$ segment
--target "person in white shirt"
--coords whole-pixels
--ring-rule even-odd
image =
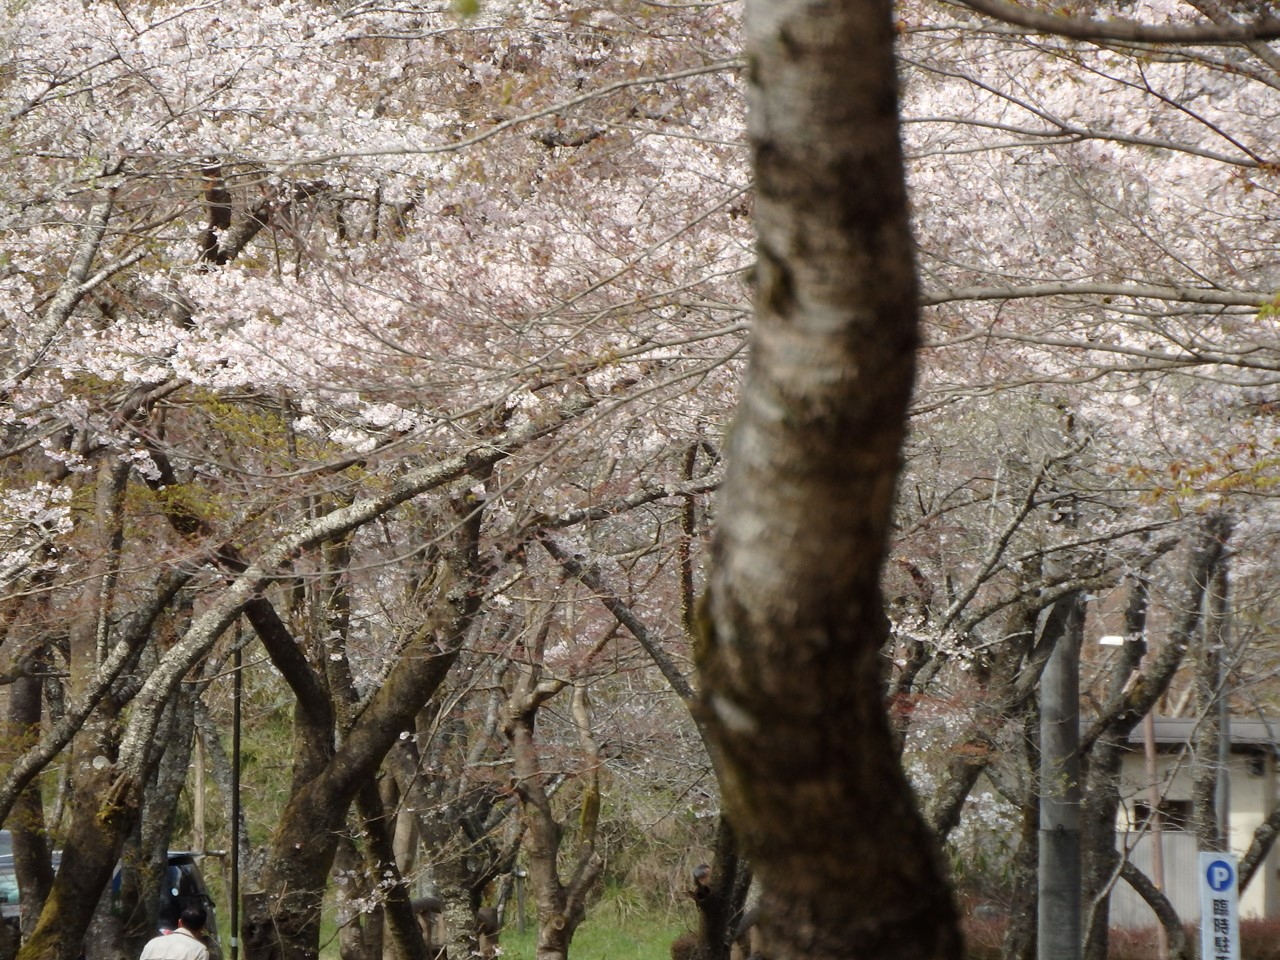
[[[207,914],[203,906],[193,905],[183,909],[179,917],[177,928],[170,932],[156,937],[147,942],[140,955],[140,960],[209,960],[209,952],[202,939],[207,918]]]

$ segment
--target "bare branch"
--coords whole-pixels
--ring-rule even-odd
[[[126,774],[140,778],[149,743],[168,695],[192,666],[286,562],[307,548],[339,537],[382,516],[411,499],[458,478],[491,467],[522,446],[558,429],[594,406],[595,400],[580,398],[567,402],[550,422],[531,424],[511,431],[491,441],[477,443],[465,451],[440,462],[409,471],[381,495],[362,498],[315,519],[304,520],[283,531],[277,542],[249,565],[190,627],[144,684],[119,752]]]
[[[111,188],[106,193],[105,197],[91,207],[82,226],[80,242],[71,261],[67,275],[57,292],[48,303],[43,315],[29,334],[30,345],[0,372],[4,378],[0,386],[0,396],[4,396],[25,376],[44,354],[86,294],[110,275],[114,270],[102,270],[91,277],[90,270],[101,248],[108,224],[114,209],[115,189]],[[118,167],[104,171],[109,177]]]
[[[621,598],[605,584],[596,566],[583,560],[549,534],[541,532],[537,539],[567,573],[577,578],[586,586],[595,592],[596,597],[637,640],[649,655],[675,692],[688,704],[695,693],[688,680],[661,647],[659,641]]]
[[[1035,31],[1081,40],[1194,45],[1206,45],[1280,39],[1280,20],[1269,14],[1262,14],[1250,23],[1209,23],[1186,26],[1146,24],[1122,18],[1115,18],[1103,21],[1057,15],[1018,5],[1007,0],[963,0],[964,5],[986,16]]]
[[[345,159],[408,155],[433,155],[458,152],[533,121],[564,112],[570,109],[619,91],[641,86],[663,83],[741,68],[745,62],[740,59],[730,59],[706,64],[688,69],[618,81],[533,111],[502,121],[475,135],[448,143],[419,146],[407,145],[395,148],[346,151],[324,155],[297,158],[282,165],[286,169],[307,164],[324,164]]]
[[[990,300],[1010,300],[1057,296],[1103,296],[1158,300],[1218,306],[1236,306],[1260,308],[1275,303],[1275,292],[1258,292],[1196,287],[1186,287],[1140,284],[1057,281],[1023,286],[1002,286],[947,288],[927,291],[922,294],[921,304],[926,307],[961,301]]]

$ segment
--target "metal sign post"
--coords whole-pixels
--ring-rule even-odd
[[[1236,856],[1228,853],[1202,851],[1199,855],[1199,868],[1201,911],[1201,957],[1205,960],[1240,960],[1239,913]]]

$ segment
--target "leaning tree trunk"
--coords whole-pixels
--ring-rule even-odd
[[[1164,930],[1169,947],[1169,960],[1190,960],[1194,955],[1193,947],[1187,936],[1181,920],[1163,891],[1156,887],[1147,876],[1130,861],[1124,861],[1121,866],[1121,876],[1144,900],[1151,908]]]
[[[366,839],[366,867],[379,877],[383,892],[382,908],[384,931],[389,943],[385,942],[382,957],[400,960],[428,960],[428,953],[411,901],[410,891],[395,859],[392,824],[395,815],[387,813],[391,806],[384,803],[378,782],[371,780],[362,786],[357,796],[357,808],[360,814]]]
[[[412,729],[415,716],[434,694],[452,668],[480,606],[482,579],[478,572],[477,549],[481,512],[469,496],[455,506],[462,518],[447,550],[441,550],[438,572],[443,587],[423,622],[408,627],[409,638],[399,649],[393,666],[358,717],[353,719],[336,751],[315,742],[313,763],[295,767],[292,791],[272,838],[270,854],[261,874],[261,889],[245,894],[242,926],[246,960],[317,960],[320,948],[321,914],[326,884],[350,807],[363,786],[372,780],[403,731]],[[291,664],[295,694],[304,689],[331,690],[349,680],[331,674],[325,685],[306,662]],[[258,631],[276,663],[290,656],[273,629]],[[387,928],[392,935],[406,934],[405,902],[400,896],[398,921]],[[415,960],[425,947],[416,934],[399,945]],[[314,737],[333,737],[316,722]]]
[[[262,873],[262,889],[245,896],[243,925],[245,953],[247,960],[316,960],[319,954],[321,908],[327,879],[350,805],[364,782],[373,777],[401,731],[411,727],[413,717],[450,670],[475,608],[470,596],[462,606],[466,614],[440,632],[423,626],[402,651],[397,663],[322,774],[292,794],[273,836],[271,855]]]
[[[889,635],[879,585],[913,375],[917,332],[917,294],[899,140],[890,0],[748,0],[747,61],[759,233],[753,353],[731,442],[698,659],[702,680],[697,710],[714,745],[724,803],[762,884],[760,923],[766,952],[772,959],[874,957],[915,960],[960,956],[955,906],[930,834],[898,760],[884,707],[881,650]]]
[[[526,671],[509,701],[503,731],[512,748],[516,792],[527,831],[527,857],[537,903],[538,932],[535,953],[537,960],[566,960],[574,933],[585,917],[587,896],[604,866],[595,848],[600,806],[599,754],[589,728],[585,686],[575,685],[572,712],[585,753],[586,767],[577,833],[577,848],[570,860],[571,872],[568,880],[561,879],[561,857],[566,825],[555,817],[534,734],[537,711],[567,683],[557,680],[539,683],[541,648],[537,650],[535,665]],[[545,641],[545,630],[538,645]]]

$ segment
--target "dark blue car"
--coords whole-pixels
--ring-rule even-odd
[[[198,904],[204,907],[208,916],[206,932],[211,940],[216,943],[217,933],[215,906],[209,894],[198,865],[198,854],[187,851],[171,851],[160,886],[158,904],[158,930],[165,933],[176,927],[179,914],[186,906]],[[10,831],[0,829],[0,919],[16,926],[19,921],[20,893],[15,868]],[[111,909],[120,911],[121,867],[117,864],[109,889]],[[59,851],[52,853],[52,864],[56,871],[62,856]]]

